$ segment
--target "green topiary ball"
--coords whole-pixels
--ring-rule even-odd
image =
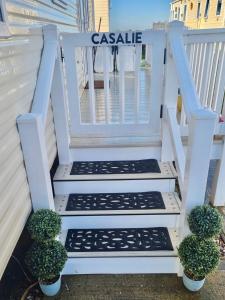
[[[181,262],[184,268],[185,273],[195,280],[200,280],[217,268],[220,260],[220,252],[218,247],[214,241],[210,240],[200,240],[197,236],[193,235],[188,235],[181,243],[178,252]]]
[[[212,207],[208,205],[204,205],[202,206],[198,206],[192,210],[188,218],[188,220],[189,226],[191,231],[200,238],[212,238],[218,235],[222,231],[223,221],[222,215],[219,213],[217,209]]]
[[[59,215],[55,212],[47,209],[42,209],[37,211],[36,211],[29,219],[27,227],[30,234],[32,238],[33,239],[40,242],[46,241],[52,239],[54,239],[59,233],[61,229],[61,219]]]
[[[32,275],[40,281],[46,283],[59,276],[64,266],[67,259],[67,254],[65,249],[62,244],[58,241],[54,240],[51,240],[44,243],[34,242],[27,254],[25,258],[25,262],[28,268]]]

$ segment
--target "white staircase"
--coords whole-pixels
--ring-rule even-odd
[[[121,161],[106,161],[99,164],[100,158],[104,156],[105,148],[99,150],[97,167],[100,174],[96,174],[96,162],[86,160],[78,163],[83,174],[70,175],[74,164],[59,166],[54,177],[55,205],[56,211],[62,216],[62,231],[60,239],[68,251],[68,260],[64,269],[63,274],[140,273],[178,273],[179,267],[177,255],[178,237],[178,230],[181,204],[175,189],[176,171],[171,162],[159,162],[155,159],[139,161],[130,160],[128,155],[125,165],[125,171],[117,168]],[[145,166],[150,162],[159,167],[158,172],[150,172],[146,169],[136,171],[134,162],[140,163]],[[153,240],[153,244],[148,242]],[[130,167],[131,172],[127,171]]]
[[[20,116],[17,120],[34,210],[45,208],[56,210],[62,217],[62,231],[60,238],[68,252],[68,259],[63,274],[155,273],[173,273],[180,274],[180,266],[177,254],[177,246],[187,230],[186,217],[192,208],[204,203],[210,158],[222,159],[216,189],[217,206],[219,197],[224,189],[223,179],[225,155],[224,146],[216,152],[213,148],[213,138],[215,134],[224,135],[225,129],[224,124],[217,124],[218,115],[206,109],[199,99],[186,52],[191,42],[195,44],[202,39],[208,43],[219,41],[217,33],[210,32],[211,41],[205,31],[199,35],[199,31],[186,31],[180,23],[175,22],[170,24],[167,32],[150,30],[142,33],[142,44],[151,48],[151,80],[140,71],[141,45],[135,43],[135,75],[126,74],[124,66],[126,56],[124,50],[119,51],[120,71],[115,82],[109,72],[111,47],[103,47],[104,71],[102,75],[104,82],[104,91],[96,91],[94,87],[93,58],[92,54],[93,44],[91,37],[92,33],[70,34],[62,33],[59,38],[55,26],[48,26],[45,30],[43,53],[31,113]],[[55,174],[53,182],[54,197],[49,170],[49,156],[52,145],[46,132],[48,111],[52,104],[53,111],[52,133],[57,149],[60,164]],[[88,76],[89,90],[82,94],[80,89],[77,47],[86,47]],[[182,111],[177,111],[178,87],[182,96]],[[178,179],[182,202],[177,195],[175,185],[176,179]],[[150,160],[155,167],[146,169],[150,161],[137,162],[137,160]],[[59,54],[60,46],[64,55],[63,64]],[[224,33],[219,34],[222,42]],[[182,143],[188,137],[187,145]],[[176,170],[172,164],[175,160]],[[121,167],[121,161],[125,161]]]

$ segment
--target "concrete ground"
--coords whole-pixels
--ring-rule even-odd
[[[188,292],[183,286],[182,279],[174,275],[99,275],[65,276],[63,278],[62,288],[60,294],[54,298],[44,297],[44,300],[50,299],[61,300],[148,300],[152,299],[157,300],[200,300],[198,299],[207,300],[220,300],[225,299],[225,271],[218,271],[218,272],[208,277],[204,286],[200,292],[194,293]]]

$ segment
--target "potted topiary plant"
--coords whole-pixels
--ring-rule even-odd
[[[27,227],[32,239],[42,242],[48,240],[53,239],[59,234],[61,227],[61,219],[59,215],[55,212],[51,210],[47,209],[41,209],[37,211],[30,217]]]
[[[61,284],[61,280],[60,273],[64,266],[67,256],[65,249],[60,242],[54,240],[59,233],[61,229],[61,219],[59,215],[55,212],[51,210],[47,209],[40,209],[33,214],[29,220],[27,227],[29,232],[31,236],[35,241],[31,248],[28,252],[25,258],[25,262],[33,276],[37,278],[39,282],[40,287],[44,294],[48,296],[52,296],[57,294],[60,288]]]
[[[25,262],[29,270],[34,277],[38,279],[40,287],[43,293],[48,296],[52,296],[56,295],[59,291],[61,286],[61,278],[60,273],[64,266],[67,259],[67,254],[65,249],[62,244],[58,241],[54,240],[50,240],[43,243],[38,242],[34,242],[30,249],[27,253],[25,258]]]
[[[213,238],[217,236],[221,233],[223,226],[223,218],[222,216],[217,209],[209,205],[204,205],[202,206],[198,206],[193,209],[190,214],[188,218],[188,222],[191,232],[197,236],[201,239],[206,239]]]
[[[198,206],[192,210],[188,218],[189,227],[193,234],[188,236],[182,241],[178,250],[178,254],[184,269],[183,281],[185,286],[191,291],[196,291],[200,289],[203,285],[205,280],[206,275],[210,273],[217,268],[220,258],[220,252],[218,247],[213,238],[217,236],[221,232],[222,228],[223,220],[221,215],[217,209],[207,205],[202,206]]]
[[[198,291],[204,285],[206,275],[207,275],[216,269],[219,263],[220,257],[220,253],[218,248],[216,244],[213,240],[209,239],[200,239],[195,235],[189,235],[182,241],[179,247],[178,252],[181,262],[184,268],[183,282],[186,288],[191,291]]]

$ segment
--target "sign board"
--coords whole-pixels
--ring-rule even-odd
[[[112,33],[93,33],[91,36],[91,40],[94,45],[121,45],[138,44],[142,44],[142,32],[130,32],[116,33],[110,32]]]

